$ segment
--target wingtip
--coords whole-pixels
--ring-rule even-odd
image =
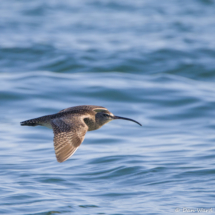
[[[56,157],[57,161],[60,163],[64,162],[65,160],[60,159]]]

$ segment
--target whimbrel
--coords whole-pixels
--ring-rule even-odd
[[[98,129],[105,124],[115,119],[120,119],[132,121],[142,126],[140,123],[132,119],[127,118],[123,117],[115,116],[105,108],[101,106],[87,105],[83,105],[81,106],[77,106],[64,109],[57,113],[56,114],[48,115],[32,119],[21,122],[21,126],[35,126],[39,125],[47,127],[53,129],[54,135],[54,145],[56,157],[58,162],[63,162],[73,155],[83,141],[85,136],[86,132]]]

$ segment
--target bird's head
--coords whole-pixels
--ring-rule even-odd
[[[132,119],[118,116],[113,115],[112,113],[106,110],[104,111],[103,111],[96,113],[95,118],[96,116],[96,122],[101,126],[102,126],[107,123],[113,120],[118,119],[127,120],[132,121],[140,125],[141,127],[142,125],[140,123]]]

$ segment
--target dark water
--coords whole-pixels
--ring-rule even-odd
[[[121,1],[104,0],[54,1],[55,0],[19,1],[1,1],[0,12],[0,162],[0,214],[35,215],[66,214],[107,214],[116,215],[133,214],[137,215],[148,214],[188,214],[192,213],[211,214],[215,213],[215,110],[215,26],[214,14],[215,8],[215,0],[189,0],[157,1],[153,0]],[[88,132],[84,142],[74,155],[67,162],[59,163],[55,159],[52,131],[44,127],[20,127],[20,121],[57,112],[66,107],[88,104],[104,106],[117,115],[132,118],[142,123],[142,127],[127,121],[113,121],[96,131]]]

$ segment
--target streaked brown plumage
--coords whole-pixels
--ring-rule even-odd
[[[88,105],[83,105],[81,106],[77,106],[64,109],[59,112],[55,114],[43,116],[38,118],[36,118],[21,122],[21,126],[35,126],[40,125],[48,127],[53,129],[54,135],[54,145],[56,157],[58,162],[63,162],[73,155],[84,139],[86,132],[98,129],[105,124],[114,119],[122,119],[131,121],[135,122],[140,125],[137,121],[127,118],[115,116],[105,108],[100,106]]]

